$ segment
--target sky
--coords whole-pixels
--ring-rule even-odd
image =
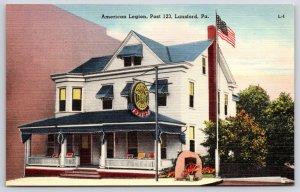
[[[289,93],[294,99],[294,7],[290,5],[198,5],[110,5],[72,5],[55,5],[61,8],[76,15],[106,28],[109,35],[122,41],[131,30],[135,31],[154,40],[166,45],[196,41],[207,39],[207,26],[211,25],[215,25],[215,17],[216,11],[221,18],[235,32],[236,40],[236,44],[235,48],[226,42],[220,39],[219,43],[231,71],[234,76],[238,86],[237,92],[246,88],[250,85],[259,85],[267,91],[271,99],[277,98],[281,92]],[[188,14],[193,15],[197,14],[200,19],[174,19],[175,14],[180,15],[184,15]],[[171,14],[173,18],[169,19],[160,18],[152,19],[149,18],[150,14],[156,15]],[[108,16],[119,15],[126,15],[127,19],[102,19],[103,14]],[[128,14],[135,15],[146,15],[149,19],[134,19],[128,18]],[[202,14],[209,18],[201,18]]]

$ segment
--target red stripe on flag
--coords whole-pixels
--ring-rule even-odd
[[[222,39],[226,41],[234,47],[235,47],[235,34],[228,26],[227,29],[228,35],[224,34],[221,30],[222,29],[218,29],[218,34]]]

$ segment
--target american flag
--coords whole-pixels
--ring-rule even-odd
[[[222,39],[226,41],[234,47],[235,47],[235,34],[233,30],[225,24],[227,23],[223,21],[222,21],[219,15],[217,15],[217,24],[218,34],[221,38]]]

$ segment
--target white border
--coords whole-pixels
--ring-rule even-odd
[[[107,0],[102,0],[100,1],[94,0],[31,0],[4,0],[0,2],[0,13],[1,11],[0,20],[0,40],[1,44],[0,51],[0,76],[1,80],[0,82],[1,92],[0,90],[1,106],[0,114],[1,130],[0,137],[1,143],[1,169],[0,178],[2,182],[0,189],[0,191],[28,191],[33,192],[42,190],[44,191],[53,190],[60,191],[60,190],[76,192],[77,191],[82,191],[82,188],[58,187],[54,188],[28,187],[8,187],[10,188],[5,187],[5,169],[6,171],[5,156],[6,136],[5,130],[6,125],[5,120],[6,102],[5,82],[6,84],[5,49],[5,4],[10,3],[24,3],[28,4],[32,3],[47,4],[104,4],[141,4],[141,0],[115,0],[114,2]],[[250,4],[295,4],[295,21],[299,20],[299,15],[297,12],[299,8],[299,4],[297,0],[254,0],[250,1],[236,0],[228,0],[224,1],[218,0],[186,0],[182,1],[176,0],[153,0],[144,2],[144,4]],[[192,191],[196,190],[207,191],[273,191],[284,191],[282,190],[296,191],[300,191],[300,181],[296,180],[295,187],[217,187],[184,187],[179,188],[169,187],[135,187],[134,189],[141,191],[151,191],[159,189],[161,191],[165,191],[170,189],[173,191]],[[299,45],[299,38],[295,37],[295,42],[295,114],[295,153],[295,160],[296,164],[299,164],[299,139],[298,141],[300,131],[296,131],[299,126],[298,118],[299,116],[299,105],[297,101],[299,98],[299,89],[297,88],[300,72],[297,66],[299,60],[297,54],[297,49]],[[125,187],[120,188],[112,187],[90,188],[85,187],[84,190],[93,191],[111,191],[109,192],[118,191],[129,191],[133,188]],[[299,168],[295,170],[295,178],[299,179]],[[295,24],[295,34],[298,34],[299,30],[299,26]]]

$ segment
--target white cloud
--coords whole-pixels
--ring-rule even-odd
[[[265,40],[244,41],[240,41],[237,38],[236,48],[232,48],[230,45],[225,42],[221,42],[221,48],[226,59],[230,66],[233,73],[237,75],[242,75],[246,72],[248,75],[267,74],[271,75],[272,74],[276,75],[281,74],[293,74],[294,66],[294,48],[285,46],[282,44],[275,41]]]

